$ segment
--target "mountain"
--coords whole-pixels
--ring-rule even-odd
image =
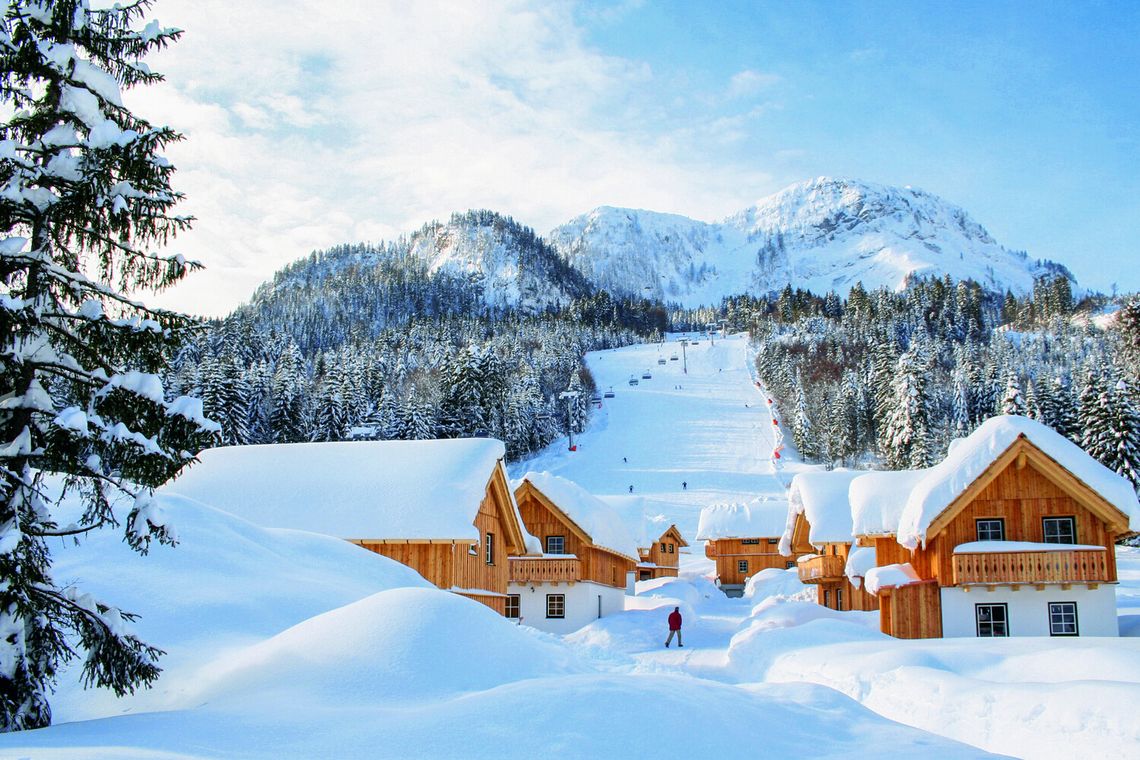
[[[597,286],[617,294],[636,295],[695,306],[715,303],[728,294],[773,292],[789,283],[821,294],[832,289],[844,295],[858,280],[866,287],[902,288],[911,275],[936,276],[948,274],[957,279],[971,279],[994,291],[1030,292],[1035,277],[1048,272],[1072,276],[1059,264],[1029,260],[1025,253],[1005,249],[961,208],[925,191],[844,179],[820,178],[791,186],[718,223],[706,223],[681,216],[602,206],[551,231],[549,241],[569,262]]]

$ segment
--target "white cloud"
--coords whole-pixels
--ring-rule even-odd
[[[199,313],[224,314],[281,266],[315,249],[349,241],[387,238],[453,212],[481,206],[507,213],[542,232],[599,204],[629,205],[714,219],[773,186],[765,173],[717,159],[720,145],[740,139],[733,123],[710,111],[706,122],[667,128],[669,101],[644,62],[604,55],[585,44],[571,5],[547,3],[363,3],[298,0],[235,3],[218,0],[168,0],[158,7],[162,21],[186,29],[185,39],[150,62],[167,76],[167,84],[131,93],[129,103],[142,114],[186,132],[188,140],[172,149],[176,187],[188,194],[186,208],[199,222],[170,247],[204,262],[208,268],[158,300],[166,305]],[[734,77],[731,87],[740,97],[773,84],[773,75],[744,70]]]
[[[729,97],[737,98],[753,96],[776,85],[781,81],[781,77],[775,74],[757,71],[750,69],[745,69],[732,76],[729,85]]]

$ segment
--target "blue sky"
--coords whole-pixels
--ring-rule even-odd
[[[1140,3],[704,3],[440,2],[392,3],[163,0],[155,9],[161,22],[185,28],[186,39],[152,62],[169,77],[166,85],[133,95],[144,113],[185,131],[189,139],[172,153],[198,226],[172,246],[206,262],[208,270],[164,298],[169,305],[204,313],[225,313],[286,262],[338,242],[389,238],[457,210],[488,206],[543,232],[598,205],[631,206],[718,220],[793,182],[825,174],[922,187],[962,206],[1008,247],[1063,262],[1090,287],[1140,290],[1140,144]]]

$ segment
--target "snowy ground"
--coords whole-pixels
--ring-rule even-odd
[[[1140,741],[1140,638],[897,641],[881,635],[875,613],[837,613],[818,606],[793,572],[765,571],[739,599],[727,599],[703,576],[711,567],[695,541],[680,579],[640,583],[626,610],[562,638],[513,625],[476,603],[432,588],[405,567],[337,540],[304,533],[262,529],[201,504],[181,499],[167,506],[183,537],[181,546],[135,557],[111,533],[57,552],[57,579],[81,581],[84,587],[143,615],[137,629],[169,652],[157,687],[123,700],[77,687],[73,672],[65,673],[55,698],[55,727],[0,737],[0,757],[192,758],[536,756],[618,757],[666,746],[670,754],[706,757],[984,757],[988,751],[1023,757],[1136,757]],[[771,424],[763,397],[751,383],[743,339],[691,347],[687,377],[677,361],[657,366],[657,346],[638,346],[588,357],[601,387],[615,390],[573,454],[562,443],[514,469],[552,470],[600,494],[628,492],[630,483],[692,538],[701,505],[780,493],[796,463],[774,478],[770,469]],[[1119,601],[1122,631],[1140,635],[1140,550],[1121,551]],[[677,605],[685,615],[685,648],[662,648],[665,614]],[[648,368],[655,377],[632,388],[625,381]]]

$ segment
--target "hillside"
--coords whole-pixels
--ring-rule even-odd
[[[971,279],[994,291],[1030,292],[1036,275],[1068,272],[1054,263],[1031,261],[1025,254],[1004,248],[963,209],[927,192],[851,180],[820,178],[793,185],[718,223],[705,223],[681,216],[603,206],[552,230],[549,237],[555,248],[596,285],[617,294],[638,294],[691,307],[719,302],[722,297],[742,293],[765,294],[789,284],[820,294],[833,290],[843,295],[858,281],[868,288],[900,289],[911,275]]]

